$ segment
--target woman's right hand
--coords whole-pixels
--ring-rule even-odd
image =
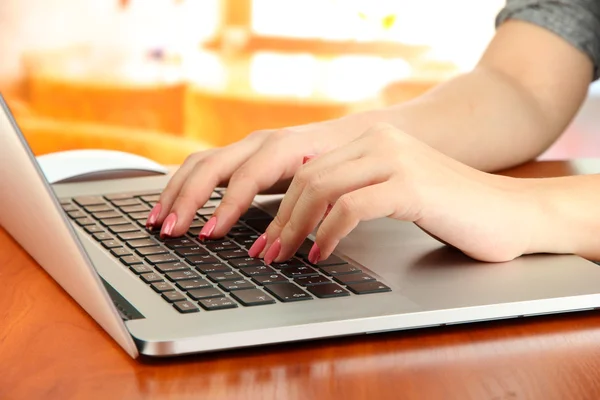
[[[255,196],[260,193],[284,193],[296,171],[302,164],[304,156],[322,154],[347,143],[359,136],[364,131],[358,115],[340,119],[276,130],[266,130],[254,132],[242,140],[225,147],[196,153],[189,156],[172,178],[161,195],[158,203],[150,213],[147,223],[148,228],[162,226],[160,235],[174,237],[183,235],[190,225],[196,213],[208,200],[214,188],[227,185],[228,189],[217,209],[201,233],[201,238],[224,236],[251,204]]]

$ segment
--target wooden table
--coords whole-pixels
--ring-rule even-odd
[[[289,399],[475,399],[498,400],[529,399],[600,399],[600,314],[591,312],[539,317],[515,321],[503,321],[292,344],[159,361],[133,361],[43,271],[4,231],[0,229],[0,399]],[[529,164],[510,173],[517,176],[546,176],[600,172],[600,161],[583,160],[576,162],[546,162]]]

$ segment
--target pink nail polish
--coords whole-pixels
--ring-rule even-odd
[[[307,155],[303,157],[303,164],[305,164],[309,161],[316,157],[317,156],[310,154],[312,155]]]
[[[199,234],[199,238],[202,242],[203,241],[211,236],[216,226],[217,220],[216,216],[212,216],[207,222],[204,226]]]
[[[271,264],[278,256],[281,250],[281,240],[278,238],[271,246],[265,255],[264,260],[265,264]]]
[[[147,228],[150,228],[154,226],[162,209],[161,203],[157,203],[152,209],[148,217],[146,225]]]
[[[320,261],[321,255],[320,250],[317,244],[315,242],[311,249],[308,256],[309,262],[312,264],[316,264]]]
[[[248,255],[253,258],[257,257],[263,250],[265,248],[267,241],[267,237],[266,233],[262,235],[256,240],[248,251]]]
[[[168,215],[163,223],[162,229],[160,234],[161,238],[171,236],[174,228],[177,221],[177,216],[173,213],[172,213]]]

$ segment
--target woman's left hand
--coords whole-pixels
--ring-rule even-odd
[[[437,239],[459,249],[469,256],[482,261],[498,262],[510,260],[531,251],[533,231],[535,227],[536,206],[522,180],[484,173],[453,160],[405,133],[388,125],[381,125],[373,128],[352,142],[333,151],[317,156],[297,172],[274,220],[250,251],[251,256],[264,255],[266,263],[283,261],[291,257],[310,233],[319,225],[315,243],[309,257],[312,263],[326,259],[334,250],[338,243],[356,227],[359,222],[384,217],[413,222]]]

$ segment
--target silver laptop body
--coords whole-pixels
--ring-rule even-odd
[[[278,302],[268,305],[182,314],[158,295],[81,228],[67,218],[58,199],[92,195],[161,191],[169,177],[149,177],[118,180],[49,185],[2,98],[0,96],[0,223],[47,272],[72,297],[134,358],[142,355],[162,357],[278,343],[517,317],[591,309],[600,306],[600,266],[574,256],[527,256],[508,263],[490,264],[478,263],[432,239],[412,224],[385,219],[362,224],[340,244],[337,254],[355,264],[391,288],[391,292],[287,303]],[[255,204],[272,214],[276,211],[278,198],[258,196]]]

